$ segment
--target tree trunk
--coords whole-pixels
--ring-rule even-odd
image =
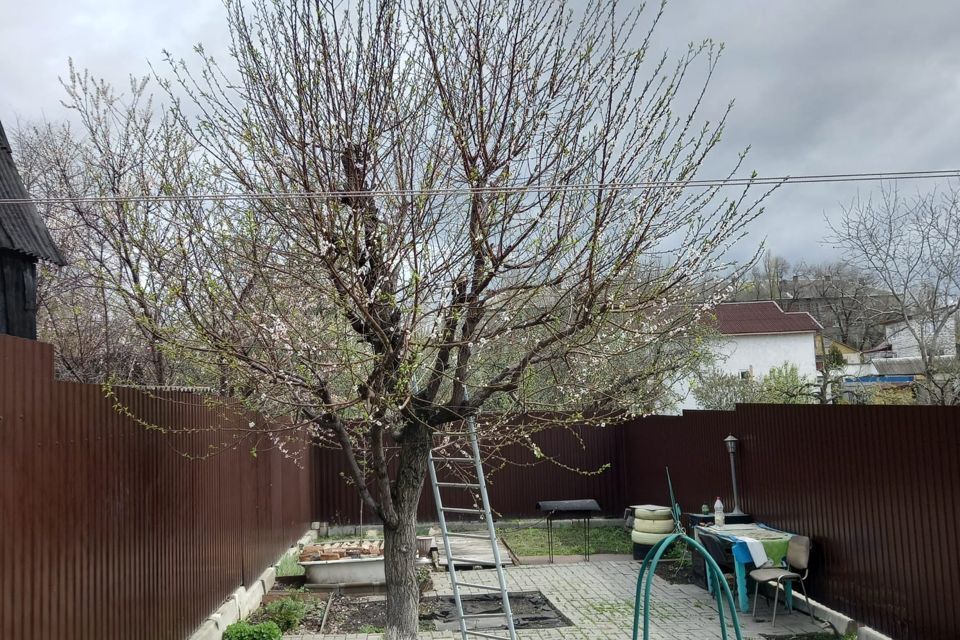
[[[394,528],[384,527],[384,555],[387,590],[387,625],[385,639],[390,640],[416,640],[418,633],[418,618],[419,590],[416,577],[415,559],[416,555],[416,522],[415,518],[401,518],[400,527]]]
[[[384,525],[384,555],[387,592],[387,617],[386,640],[415,640],[418,636],[418,609],[420,596],[416,573],[416,514],[426,469],[431,437],[428,428],[418,424],[409,424],[400,443],[399,463],[392,492],[392,497],[398,518],[397,527]]]

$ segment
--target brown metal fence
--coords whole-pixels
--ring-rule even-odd
[[[485,465],[491,504],[497,515],[504,518],[543,516],[536,509],[537,500],[595,498],[606,513],[613,515],[622,514],[624,501],[623,482],[620,476],[623,437],[618,427],[603,428],[572,425],[539,432],[532,437],[544,456],[537,459],[528,447],[513,445],[502,450],[495,459]],[[345,480],[348,476],[347,467],[339,450],[316,448],[313,461],[314,483],[314,515],[316,520],[325,520],[335,524],[375,523],[380,521],[369,509],[362,507],[358,491]],[[421,522],[436,522],[436,511],[430,487],[425,483],[417,515]],[[456,495],[444,494],[445,505],[455,507],[470,507],[465,492],[459,501]]]
[[[210,430],[175,436],[151,431],[115,410],[98,387],[53,381],[50,346],[0,335],[0,632],[3,638],[183,638],[238,585],[252,582],[305,528],[310,518],[355,524],[361,519],[360,497],[346,481],[340,452],[321,449],[299,461],[284,460],[274,449],[251,456],[247,448],[231,448],[205,461],[187,460],[182,452],[202,452],[220,439]],[[588,476],[535,457],[526,448],[514,447],[503,456],[515,463],[494,471],[489,477],[492,506],[504,517],[535,516],[538,499],[597,498],[606,513],[617,516],[628,503],[667,501],[664,467],[670,468],[678,501],[689,511],[720,496],[731,505],[728,459],[722,440],[731,432],[740,439],[741,506],[763,523],[811,536],[815,544],[810,585],[813,597],[900,640],[943,640],[959,637],[960,555],[956,540],[960,527],[960,409],[931,407],[795,406],[749,405],[732,412],[689,412],[681,417],[650,417],[607,428],[578,427],[540,432],[534,438],[544,453],[573,468],[605,471]],[[165,394],[162,399],[123,389],[119,397],[133,416],[164,427],[223,426],[249,417],[222,414],[189,393]],[[432,499],[426,489],[418,512],[422,521],[435,520]]]
[[[118,399],[131,415],[119,413],[100,387],[54,381],[51,346],[0,335],[0,636],[27,640],[124,638],[182,640],[239,585],[252,583],[308,526],[310,503],[309,473],[303,468],[310,460],[290,461],[273,449],[251,456],[248,447],[228,449],[203,461],[184,456],[207,452],[223,440],[211,427],[238,426],[251,417],[212,409],[198,395],[165,392],[161,398],[130,390],[118,390]],[[173,429],[202,427],[197,432],[176,435],[148,429],[134,419]]]

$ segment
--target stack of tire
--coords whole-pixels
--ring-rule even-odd
[[[642,560],[650,549],[654,545],[674,532],[675,528],[672,512],[669,507],[654,505],[638,505],[630,507],[633,517],[631,537],[633,544],[633,555],[635,560]]]

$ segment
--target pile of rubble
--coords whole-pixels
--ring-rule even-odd
[[[354,559],[365,557],[377,557],[383,555],[383,540],[346,540],[305,546],[298,557],[301,562],[338,560],[346,558]]]

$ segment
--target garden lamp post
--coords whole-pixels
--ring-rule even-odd
[[[730,465],[732,481],[734,501],[734,508],[730,515],[744,515],[739,505],[739,499],[735,460],[735,456],[737,449],[738,439],[731,434],[724,441],[730,457]]]

